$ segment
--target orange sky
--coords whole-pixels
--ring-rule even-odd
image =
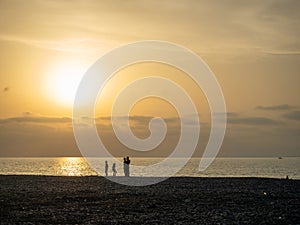
[[[0,156],[72,156],[79,155],[72,132],[72,94],[84,72],[96,59],[111,49],[130,42],[149,39],[170,41],[186,47],[198,54],[209,66],[215,74],[222,88],[228,112],[228,128],[220,156],[299,156],[300,112],[299,96],[300,70],[299,14],[300,4],[298,0],[234,1],[196,1],[192,0],[178,1],[116,1],[12,1],[0,0]],[[95,117],[104,117],[109,115],[112,98],[123,85],[140,76],[155,73],[170,78],[179,83],[187,90],[196,103],[203,126],[203,137],[200,141],[197,156],[201,154],[209,133],[209,108],[201,91],[180,71],[161,65],[147,64],[123,69],[107,86],[97,104]],[[147,135],[147,129],[138,130],[143,126],[147,127],[147,116],[159,115],[167,118],[176,115],[171,107],[162,101],[148,99],[135,107],[132,112],[132,127],[141,138]],[[99,118],[99,129],[106,129],[105,142],[114,149],[114,153],[123,155],[132,153],[117,142],[104,122]],[[161,147],[149,155],[166,155],[178,137],[177,124],[169,124],[171,134]],[[146,116],[143,120],[136,116]]]

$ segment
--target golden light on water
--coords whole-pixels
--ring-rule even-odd
[[[60,175],[67,176],[80,176],[84,175],[84,172],[88,166],[83,158],[75,157],[65,157],[67,158],[62,158],[59,162],[59,171]]]

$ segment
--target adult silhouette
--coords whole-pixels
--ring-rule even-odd
[[[127,176],[127,166],[126,159],[124,156],[123,161],[123,167],[124,175]]]
[[[105,176],[108,176],[108,163],[109,162],[105,161]]]
[[[131,160],[130,160],[128,155],[125,159],[124,157],[124,172],[125,176],[130,176],[130,166]]]

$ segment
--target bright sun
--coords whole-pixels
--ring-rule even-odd
[[[48,76],[47,82],[47,86],[50,97],[54,100],[62,104],[67,105],[72,105],[76,94],[77,88],[84,74],[86,68],[85,68],[83,63],[73,61],[71,62],[67,62],[61,63],[52,67],[53,68]]]

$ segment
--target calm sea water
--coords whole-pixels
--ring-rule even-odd
[[[199,172],[198,169],[200,158],[192,158],[181,171],[179,171],[175,176],[211,177],[261,177],[284,178],[288,175],[291,178],[296,179],[300,179],[300,157],[289,157],[281,159],[273,158],[216,158],[212,164],[203,172]],[[80,176],[99,175],[87,163],[84,158],[0,158],[0,174],[35,175],[73,176]],[[132,165],[150,165],[162,160],[159,158],[132,158]],[[131,170],[131,176],[149,176],[149,172],[145,171]],[[121,161],[117,164],[118,176],[123,176],[123,170]],[[104,163],[105,159],[97,160],[99,160],[99,167],[104,167]],[[159,175],[163,177],[164,167]],[[175,164],[180,159],[174,159]],[[108,172],[111,173],[111,164]]]

